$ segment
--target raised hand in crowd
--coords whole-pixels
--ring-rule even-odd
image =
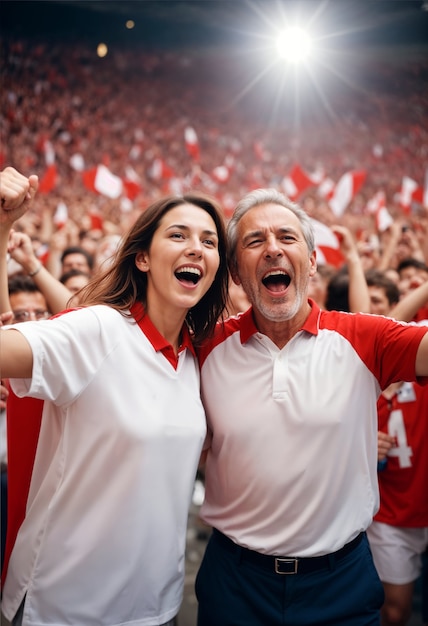
[[[26,177],[11,167],[6,167],[0,174],[0,257],[3,261],[3,267],[0,271],[0,313],[7,313],[6,319],[10,319],[10,311],[8,291],[8,279],[6,262],[9,238],[9,233],[15,221],[22,217],[32,204],[34,198],[38,188],[38,177],[34,175]]]
[[[344,226],[340,225],[332,225],[331,230],[337,235],[339,242],[341,251],[344,257],[348,269],[349,279],[349,291],[348,295],[350,312],[368,312],[370,309],[370,298],[365,278],[363,265],[359,254],[356,240],[350,230]]]
[[[28,178],[21,174],[15,169],[11,167],[6,167],[0,174],[0,197],[1,201],[0,220],[0,224],[5,225],[13,224],[17,220],[26,212],[31,205],[38,188],[38,176],[32,175]]]
[[[73,294],[43,266],[42,262],[37,257],[34,251],[30,237],[26,233],[15,231],[12,229],[10,233],[8,249],[11,258],[15,260],[18,264],[22,266],[24,272],[31,277],[46,299],[49,311],[53,314],[57,313],[67,308],[68,303]]]

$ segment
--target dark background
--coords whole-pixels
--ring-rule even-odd
[[[168,0],[149,1],[145,0],[38,1],[1,0],[0,5],[0,28],[2,32],[48,37],[84,38],[95,41],[101,37],[111,43],[130,43],[158,47],[178,47],[220,45],[251,45],[283,16],[289,18],[299,15],[304,22],[313,20],[329,37],[331,45],[339,46],[345,39],[348,45],[358,47],[387,45],[394,46],[428,44],[428,3],[416,0],[199,0],[172,1]],[[134,19],[136,26],[131,32],[124,25],[126,19]]]

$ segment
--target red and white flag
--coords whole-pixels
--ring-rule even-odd
[[[64,202],[60,201],[57,206],[55,213],[53,217],[53,221],[59,230],[65,225],[68,219],[68,210],[67,206]]]
[[[185,143],[187,151],[194,161],[198,162],[200,159],[200,150],[198,137],[193,127],[189,126],[184,129],[184,135]]]
[[[121,178],[115,175],[104,165],[99,165],[96,174],[94,184],[95,189],[101,194],[107,197],[114,199],[118,198],[122,194],[123,188],[123,182]]]
[[[128,199],[134,200],[143,189],[141,182],[141,178],[132,166],[128,165],[125,168],[125,176],[123,179],[123,185],[125,194]]]
[[[340,243],[335,233],[327,226],[321,222],[312,218],[310,218],[314,232],[315,242],[315,247],[317,255],[317,260],[318,264],[329,264],[339,269],[344,264],[345,260],[341,251],[340,250]]]
[[[90,190],[113,199],[119,198],[123,190],[123,182],[121,178],[115,175],[104,165],[101,164],[96,167],[85,171],[82,175],[84,185]]]
[[[417,202],[422,204],[424,200],[424,191],[423,187],[414,180],[409,177],[403,176],[402,183],[399,198],[400,206],[407,212],[409,212],[411,207],[412,202]]]
[[[132,201],[142,192],[142,186],[134,181],[127,179],[123,179],[123,190],[127,198]]]
[[[378,232],[382,232],[386,230],[393,224],[394,220],[385,205],[379,208],[378,212],[376,214],[376,224]]]
[[[314,179],[301,168],[297,163],[292,169],[288,176],[284,177],[281,183],[282,188],[287,196],[293,201],[297,199],[301,193],[302,193],[308,188],[316,184],[320,180],[316,178]]]
[[[391,226],[394,221],[386,206],[386,201],[385,192],[381,190],[376,193],[366,204],[366,211],[370,214],[374,215],[376,220],[376,226],[378,231],[382,232],[386,230]]]
[[[363,170],[359,171],[350,171],[346,173],[341,177],[336,185],[332,196],[329,201],[330,208],[336,216],[341,216],[344,212],[356,194],[357,194],[364,182],[366,177],[366,171]]]
[[[322,180],[318,186],[317,190],[317,194],[328,201],[332,196],[334,192],[335,187],[335,183],[332,178],[327,177]]]
[[[155,158],[151,166],[148,171],[148,175],[153,179],[157,181],[167,180],[173,177],[174,174],[172,170],[168,165],[162,158],[158,157],[159,158]]]

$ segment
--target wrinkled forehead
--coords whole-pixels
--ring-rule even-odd
[[[281,205],[273,203],[266,203],[251,208],[244,214],[239,223],[239,232],[242,237],[248,232],[255,231],[271,231],[275,232],[281,230],[288,229],[292,229],[301,233],[302,231],[300,221],[293,211]]]

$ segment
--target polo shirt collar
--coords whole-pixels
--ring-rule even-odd
[[[147,315],[141,302],[136,302],[130,309],[132,315],[142,331],[146,336],[152,345],[155,351],[162,352],[167,359],[176,367],[178,360],[175,354],[172,346],[161,334]],[[195,351],[187,325],[184,322],[182,329],[182,342],[179,351],[180,352],[186,348],[190,350],[192,354],[196,356]]]
[[[247,311],[240,316],[240,335],[241,343],[243,344],[247,342],[251,336],[259,332],[255,324],[252,306]],[[301,329],[311,334],[316,335],[318,334],[320,307],[311,299],[307,299],[311,307],[311,310]]]

